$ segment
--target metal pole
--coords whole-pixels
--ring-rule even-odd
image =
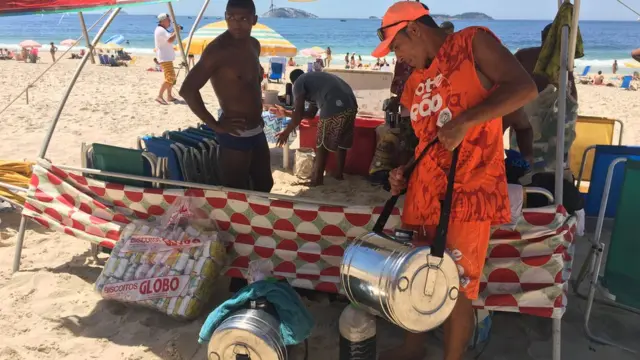
[[[570,31],[569,54],[568,67],[569,71],[573,71],[574,67],[574,61],[576,48],[578,31],[579,27],[579,16],[581,0],[574,0],[574,5],[573,12],[572,23]]]
[[[88,51],[91,55],[90,59],[92,64],[95,64],[95,61],[93,48],[91,45],[90,40],[82,12],[78,12],[78,14],[82,30],[83,36],[85,39],[88,49]]]
[[[173,22],[174,29],[178,43],[182,56],[185,66],[186,72],[188,73],[189,72],[189,68],[188,59],[183,46],[181,38],[180,31],[178,24],[177,24],[175,15],[171,2],[167,3],[170,15]]]
[[[190,31],[187,42],[186,53],[189,54],[192,39],[197,28],[207,8],[210,1],[211,0],[205,0],[198,15],[197,16],[195,21]]]
[[[22,251],[25,232],[27,219],[25,215],[22,215],[17,239],[15,253],[14,252],[13,270],[12,272],[14,273],[18,271],[20,267],[21,257],[21,253]]]
[[[561,318],[552,318],[552,337],[553,341],[552,360],[561,360]]]
[[[70,94],[78,78],[90,56],[87,51],[78,66],[65,92],[44,140],[38,158],[44,158],[46,154],[50,141],[58,121]],[[121,9],[122,8],[115,8],[98,32],[91,45],[91,49],[97,44],[106,30],[115,18]]]
[[[561,58],[559,78],[558,101],[558,115],[557,124],[556,147],[555,192],[554,196],[556,205],[562,204],[563,200],[563,188],[565,160],[564,151],[565,126],[566,114],[567,90],[568,77],[567,68],[568,42],[569,30],[568,26],[563,26],[561,34]]]
[[[26,104],[29,105],[29,95],[28,90],[29,86],[28,86],[25,91],[26,97]]]

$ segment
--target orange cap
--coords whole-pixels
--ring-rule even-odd
[[[377,58],[386,56],[390,51],[389,46],[398,32],[407,26],[409,22],[414,21],[424,16],[429,15],[429,11],[427,7],[418,1],[398,1],[391,6],[386,12],[382,19],[382,24],[379,33],[382,33],[384,39],[372,53],[372,56],[377,57]]]

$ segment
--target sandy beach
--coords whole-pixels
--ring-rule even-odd
[[[198,346],[197,337],[203,318],[190,323],[176,321],[151,311],[102,300],[93,289],[93,283],[101,271],[105,256],[95,264],[89,252],[89,244],[81,240],[44,229],[33,223],[29,223],[24,247],[21,272],[11,275],[11,267],[20,215],[15,212],[0,212],[0,325],[5,335],[0,338],[0,360],[61,359],[77,360],[98,358],[140,360],[163,359],[206,359],[206,349]],[[87,64],[67,102],[46,155],[53,163],[80,166],[80,144],[97,142],[126,147],[135,147],[137,137],[198,124],[198,120],[185,105],[175,104],[165,106],[154,103],[163,73],[145,71],[153,65],[150,57],[141,57],[134,66],[114,68]],[[67,84],[80,61],[64,59],[29,90],[29,103],[22,97],[0,116],[0,160],[35,160]],[[491,341],[481,359],[551,359],[551,320],[498,312],[494,318]],[[345,203],[382,204],[389,194],[370,185],[362,178],[350,176],[342,183],[327,177],[326,186],[314,189],[293,185],[298,179],[282,168],[281,150],[273,149],[272,165],[275,184],[273,193],[303,196]],[[578,85],[580,114],[620,119],[625,125],[623,144],[640,145],[640,92],[602,86]],[[585,302],[571,295],[567,312],[563,320],[563,359],[639,359],[635,355],[610,347],[589,344],[582,331],[582,320]],[[310,341],[310,359],[337,360],[338,331],[337,322],[344,303],[308,302],[317,323]],[[640,316],[596,305],[593,322],[596,332],[606,331],[612,339],[639,350]],[[48,56],[43,56],[44,64],[27,64],[14,61],[0,61],[0,110],[28,84],[48,66]],[[379,349],[384,349],[397,343],[401,337],[399,330],[380,319],[378,334]],[[442,345],[433,335],[429,341],[429,359],[442,359]],[[202,93],[207,106],[215,115],[218,104],[211,87],[205,86]],[[579,239],[574,269],[580,266],[589,246],[585,238]],[[219,303],[230,295],[222,290],[215,298]],[[284,85],[270,84],[271,89],[284,90]],[[220,289],[227,289],[222,278]],[[184,78],[181,72],[178,87]]]

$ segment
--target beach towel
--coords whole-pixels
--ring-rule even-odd
[[[0,160],[0,183],[3,183],[25,189],[25,193],[28,188],[32,172],[32,167],[34,163],[30,162],[8,161]],[[0,185],[0,197],[2,197],[20,204],[24,204],[25,200],[25,197],[5,188]]]
[[[538,75],[547,77],[550,83],[557,87],[559,82],[559,77],[561,58],[561,37],[562,27],[566,25],[570,27],[572,23],[573,13],[573,4],[565,2],[560,8],[553,22],[549,33],[544,42],[534,70],[534,75]],[[575,53],[575,58],[580,58],[584,56],[583,43],[580,31],[578,28]]]
[[[260,298],[264,298],[274,306],[280,321],[280,331],[286,346],[298,344],[308,338],[314,325],[313,319],[295,291],[288,283],[263,280],[248,285],[237,292],[233,297],[222,304],[209,315],[201,329],[198,342],[202,344],[210,340],[216,328],[232,313],[243,308],[248,301]]]

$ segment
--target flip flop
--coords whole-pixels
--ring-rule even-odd
[[[155,101],[160,104],[163,105],[168,105],[168,104],[164,99],[156,98]]]

